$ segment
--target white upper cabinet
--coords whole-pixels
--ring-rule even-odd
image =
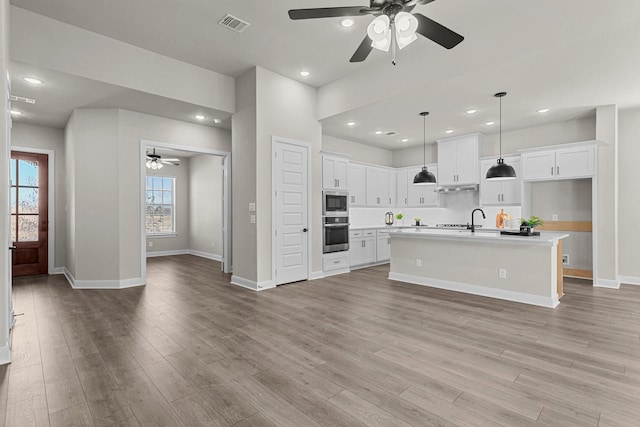
[[[323,155],[323,189],[344,190],[348,190],[349,188],[348,178],[349,172],[349,161],[345,158],[328,155]]]
[[[526,181],[533,181],[563,179],[585,178],[594,176],[595,170],[595,143],[577,143],[575,144],[569,144],[565,147],[558,146],[541,150],[523,151],[522,158],[523,179]]]
[[[366,167],[362,165],[350,163],[349,166],[349,180],[350,206],[355,207],[359,207],[366,206]]]
[[[479,183],[479,154],[482,138],[482,134],[470,134],[456,137],[437,140],[438,146],[438,168],[439,172],[438,181],[438,185],[445,186],[466,185]]]
[[[408,207],[408,186],[409,180],[413,181],[413,177],[408,169],[401,169],[396,172],[397,191],[396,189],[396,205],[399,207]]]
[[[521,204],[521,198],[522,176],[520,156],[511,156],[509,157],[504,157],[504,162],[514,168],[516,172],[516,179],[503,181],[486,179],[486,174],[490,167],[497,163],[497,159],[487,159],[480,162],[480,173],[481,177],[479,201],[481,205],[517,205]]]
[[[439,194],[435,191],[436,185],[413,185],[413,177],[421,170],[422,166],[417,166],[408,170],[408,178],[406,182],[408,197],[408,202],[407,206],[412,207],[425,207],[438,206],[439,202]],[[438,180],[438,170],[439,168],[434,165],[427,165],[428,170],[433,173]]]
[[[366,205],[372,207],[384,207],[393,206],[395,202],[396,185],[395,180],[395,171],[382,168],[368,166],[366,169]]]

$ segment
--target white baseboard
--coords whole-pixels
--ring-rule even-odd
[[[222,261],[222,256],[216,254],[199,251],[191,249],[189,249],[188,252],[189,254],[200,257],[217,261]]]
[[[272,288],[276,288],[272,280],[257,282],[247,279],[238,276],[232,275],[230,283],[245,288],[256,291],[260,291]]]
[[[605,279],[597,278],[594,282],[594,287],[598,287],[615,289],[619,289],[620,287],[620,280]]]
[[[64,274],[73,289],[121,289],[144,285],[144,284],[141,278],[133,278],[117,280],[78,280],[71,274],[69,270],[65,268],[64,270]]]
[[[65,267],[55,267],[51,274],[57,275],[58,274],[64,274]]]
[[[344,269],[333,270],[327,271],[323,273],[325,278],[342,274],[349,273],[351,270],[348,268]]]
[[[147,252],[146,254],[147,258],[152,257],[172,256],[175,255],[184,255],[189,254],[189,250],[187,249],[183,249],[179,250],[159,251]]]
[[[8,344],[7,342],[5,346],[0,347],[0,365],[8,364],[11,363],[11,352]]]
[[[640,285],[640,277],[634,276],[619,276],[619,282],[623,283],[624,284],[636,285]]]
[[[476,295],[529,304],[539,306],[550,308],[555,308],[559,303],[557,295],[553,297],[547,297],[517,292],[480,286],[457,282],[422,277],[391,272],[388,279],[414,284],[442,289],[456,291]]]
[[[325,273],[322,271],[318,271],[316,272],[311,272],[309,276],[308,280],[314,280],[321,279],[325,277]]]

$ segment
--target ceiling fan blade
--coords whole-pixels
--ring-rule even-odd
[[[175,158],[161,158],[162,161],[179,162],[180,160],[181,159]]]
[[[322,8],[300,9],[293,9],[288,11],[290,19],[295,20],[308,19],[334,17],[355,16],[370,13],[364,6],[355,6],[353,7],[342,7]]]
[[[406,8],[409,7],[413,7],[419,5],[424,5],[432,2],[436,0],[411,0],[406,2],[402,5]]]
[[[464,37],[423,15],[419,13],[414,13],[413,15],[418,21],[418,27],[416,32],[442,46],[448,49],[450,49],[454,47],[464,40]]]
[[[163,159],[159,161],[163,164],[166,164],[175,166],[179,166],[180,164],[179,160],[178,162],[169,160],[165,160]]]
[[[367,35],[365,37],[351,58],[349,62],[361,62],[365,60],[368,56],[373,48],[372,49],[371,40]]]

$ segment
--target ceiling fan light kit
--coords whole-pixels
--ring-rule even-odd
[[[486,180],[511,180],[516,178],[516,173],[513,167],[505,163],[501,153],[502,139],[502,112],[501,103],[502,97],[506,96],[507,92],[500,92],[493,95],[499,98],[500,102],[500,122],[499,135],[499,157],[497,161],[497,164],[490,167],[486,174]]]
[[[421,112],[420,114],[423,118],[423,166],[421,170],[415,176],[413,182],[414,185],[436,185],[436,178],[434,174],[427,169],[426,164],[426,116],[429,115],[429,112]]]
[[[171,159],[163,158],[158,154],[156,154],[156,150],[154,147],[152,153],[146,153],[146,159],[145,164],[146,168],[153,170],[158,170],[164,167],[165,164],[167,164],[175,166],[179,166],[180,159],[176,158],[169,158]]]
[[[423,15],[419,13],[411,13],[414,8],[419,5],[425,5],[436,0],[370,0],[369,7],[359,6],[300,9],[293,9],[288,11],[290,19],[295,20],[338,17],[354,17],[371,14],[377,17],[367,26],[367,34],[360,44],[351,58],[349,62],[363,62],[374,48],[386,52],[391,48],[392,52],[392,62],[395,66],[395,47],[402,49],[417,39],[417,33],[448,49],[453,48],[462,41],[464,37]]]

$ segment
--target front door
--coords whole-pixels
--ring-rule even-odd
[[[13,276],[44,274],[48,273],[48,155],[31,153],[12,151],[11,155],[10,172],[11,187],[10,192],[11,226],[11,238],[15,248],[12,252],[12,272]]]
[[[308,279],[308,154],[308,148],[304,146],[276,141],[274,145],[274,154],[275,204],[276,226],[275,232],[276,248],[276,276],[275,281],[276,285]]]

